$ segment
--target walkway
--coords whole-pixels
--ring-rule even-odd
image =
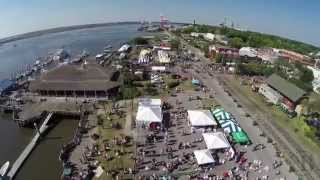
[[[31,141],[26,147],[23,152],[22,152],[18,158],[14,163],[9,172],[7,176],[10,178],[8,179],[13,179],[16,174],[20,168],[23,164],[24,162],[28,157],[29,156],[36,145],[38,141],[41,136],[39,135],[46,131],[48,127],[47,124],[51,118],[53,114],[52,112],[50,113],[49,113],[47,117],[41,126],[39,130],[40,134],[38,132]]]

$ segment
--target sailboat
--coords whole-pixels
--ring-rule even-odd
[[[0,176],[3,176],[1,177],[5,176],[9,168],[10,164],[10,163],[8,160],[5,164],[4,163],[0,169]]]

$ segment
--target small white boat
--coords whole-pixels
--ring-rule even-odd
[[[0,169],[0,176],[3,176],[1,177],[5,176],[9,168],[10,164],[10,163],[8,160],[5,164],[4,163]]]

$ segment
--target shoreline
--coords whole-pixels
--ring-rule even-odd
[[[20,40],[32,38],[45,35],[63,32],[71,31],[75,30],[88,29],[100,27],[103,27],[117,25],[130,25],[139,24],[139,22],[137,21],[127,21],[123,22],[114,22],[104,23],[88,24],[80,25],[64,26],[36,31],[15,35],[8,37],[0,39],[0,46],[8,43]]]
[[[0,39],[0,46],[4,45],[5,44],[20,40],[32,38],[45,35],[63,32],[71,31],[75,30],[88,29],[102,27],[118,25],[132,25],[139,24],[142,22],[136,21],[121,21],[119,22],[110,22],[102,23],[84,24],[67,26],[63,26],[46,29],[19,34],[7,37],[1,38]],[[186,25],[190,23],[176,22],[172,22],[172,24],[181,25]],[[153,23],[158,23],[160,22],[154,21],[150,22]]]

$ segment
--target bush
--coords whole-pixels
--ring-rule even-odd
[[[295,168],[293,166],[289,166],[289,172],[295,172]]]
[[[167,84],[168,88],[173,88],[179,85],[180,84],[179,81],[169,81]]]

